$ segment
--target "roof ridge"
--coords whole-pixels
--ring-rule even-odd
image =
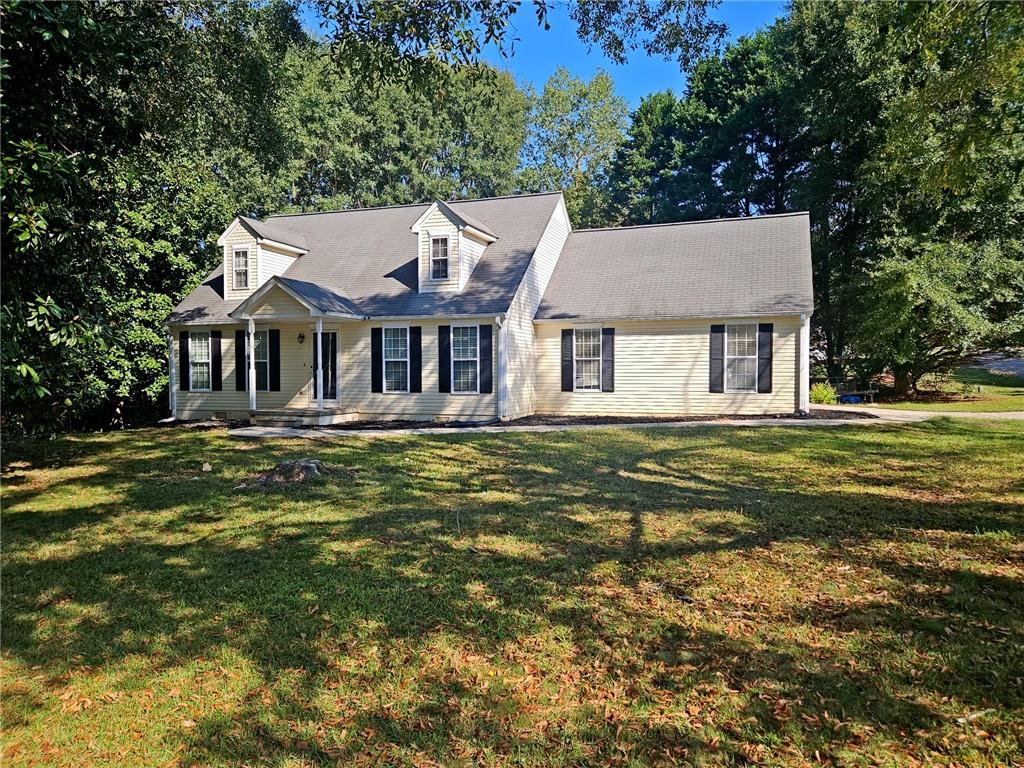
[[[412,203],[330,210],[326,211],[314,211],[291,213],[277,213],[268,215],[263,221],[276,218],[281,218],[367,211],[396,209],[423,206],[428,206],[436,202],[443,202],[449,205],[453,204],[489,201],[531,197],[549,195],[562,194],[561,190],[550,192],[540,192],[476,198],[464,198],[452,200],[431,199],[431,200]]]
[[[689,221],[667,222],[610,227],[579,228],[573,230],[573,233],[609,231],[627,230],[643,228],[649,228],[679,226],[694,224],[719,223],[742,221],[750,221],[774,218],[782,218],[809,215],[809,211],[796,211],[786,213],[706,219]]]

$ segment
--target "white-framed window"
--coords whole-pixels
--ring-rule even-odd
[[[256,387],[257,391],[269,391],[269,334],[267,330],[259,330],[254,332],[254,340],[255,350],[254,363],[256,378]]]
[[[601,328],[575,328],[574,333],[574,391],[601,391]]]
[[[211,391],[211,355],[210,334],[207,330],[200,332],[190,332],[189,341],[190,389],[194,391]]]
[[[451,372],[452,392],[456,394],[475,394],[479,392],[479,328],[475,325],[468,326],[452,326],[451,333]]]
[[[383,387],[385,393],[409,392],[409,358],[408,327],[384,327],[383,332]]]
[[[728,324],[726,328],[726,392],[756,392],[757,374],[757,324]]]
[[[432,236],[430,239],[430,274],[432,280],[445,280],[449,279],[449,248],[450,242],[448,236]]]
[[[241,248],[237,247],[233,249],[233,285],[235,289],[247,289],[249,285],[249,252],[247,248]]]

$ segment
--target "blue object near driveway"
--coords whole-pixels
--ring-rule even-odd
[[[864,402],[860,396],[849,394],[845,395],[841,395],[838,401],[842,404],[860,404]]]

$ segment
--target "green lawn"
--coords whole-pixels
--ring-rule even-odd
[[[905,410],[995,412],[1024,411],[1024,379],[1015,376],[996,373],[978,367],[966,367],[958,370],[947,378],[926,378],[921,384],[921,394],[915,399],[892,402],[879,402],[877,407]]]
[[[1020,759],[1024,746],[1024,423],[939,421],[903,426],[572,431],[557,433],[348,439],[321,443],[231,441],[222,431],[152,430],[70,437],[7,448],[3,495],[3,765],[418,765],[1008,765]],[[312,453],[337,468],[320,483],[266,492],[230,490],[253,470]]]

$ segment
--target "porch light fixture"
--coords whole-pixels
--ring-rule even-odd
[[[297,337],[297,341],[300,345],[304,343],[305,338],[305,334],[302,332],[300,332]]]

